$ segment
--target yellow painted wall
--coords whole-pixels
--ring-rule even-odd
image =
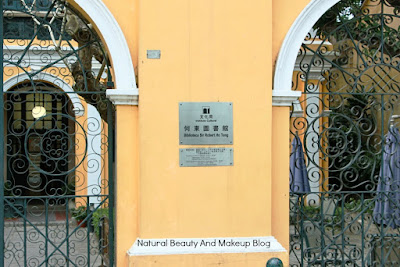
[[[288,228],[289,230],[289,157],[290,153],[289,146],[289,119],[290,113],[289,107],[274,107],[272,112],[273,116],[272,133],[273,138],[272,147],[273,160],[272,169],[272,182],[271,187],[273,188],[271,201],[272,203],[272,212],[271,216],[272,222],[272,234],[276,239],[280,241],[281,245],[288,251],[290,250]]]
[[[271,234],[270,187],[271,93],[271,61],[271,19],[272,3],[261,0],[253,0],[250,8],[247,2],[237,1],[232,2],[188,0],[163,2],[151,0],[140,1],[140,26],[139,60],[140,82],[140,110],[139,125],[140,129],[140,237],[145,238],[182,237],[264,236]],[[234,135],[234,167],[215,167],[179,168],[179,148],[178,139],[178,105],[179,101],[233,101]],[[146,59],[146,49],[161,49],[161,60]],[[261,31],[255,24],[265,25]],[[172,15],[164,10],[174,10]]]
[[[274,235],[288,249],[289,133],[289,108],[272,108],[271,95],[273,76],[273,66],[283,40],[292,23],[309,1],[275,0],[271,1],[255,0],[251,2],[240,1],[188,0],[160,1],[152,0],[103,0],[117,19],[126,37],[137,72],[140,94],[139,110],[117,109],[117,125],[123,121],[124,127],[117,129],[117,145],[126,144],[122,152],[117,152],[117,192],[125,192],[117,197],[117,256],[120,267],[128,264],[125,252],[133,242],[136,234],[142,238],[195,237],[229,237]],[[179,167],[179,149],[190,146],[179,146],[178,117],[178,103],[182,101],[233,101],[234,135],[234,167],[184,168]],[[227,256],[226,255],[197,256],[133,257],[129,259],[131,266],[150,266],[162,262],[164,266],[205,266],[216,263],[215,259]],[[240,258],[239,263],[231,263],[227,260],[217,263],[226,266],[244,266],[262,256],[264,266],[268,256],[260,254],[251,259]],[[161,59],[147,59],[146,52],[155,49],[161,50]],[[135,220],[120,221],[121,216]],[[287,264],[288,255],[280,255]],[[140,175],[132,169],[139,167]],[[136,167],[133,160],[138,156]],[[137,226],[135,219],[139,215]]]
[[[119,125],[116,130],[116,143],[117,147],[116,154],[116,161],[115,165],[116,175],[115,179],[116,183],[116,204],[115,209],[116,213],[115,238],[116,249],[115,253],[116,263],[117,266],[128,266],[128,257],[127,252],[139,234],[139,225],[138,221],[139,213],[138,200],[141,193],[138,189],[139,185],[139,174],[138,139],[138,106],[117,106],[116,111],[116,125]]]
[[[305,7],[312,0],[295,0],[297,1],[289,0],[273,0],[273,35],[272,39],[273,47],[273,64],[274,66],[278,55],[280,48],[285,37],[290,28],[298,16]]]
[[[142,238],[215,237],[237,237],[274,235],[285,248],[289,247],[288,203],[289,181],[289,108],[272,108],[273,65],[285,36],[294,20],[309,1],[305,0],[266,0],[241,1],[189,0],[160,1],[151,0],[103,0],[118,21],[127,40],[138,78],[140,93],[139,111],[136,107],[117,107],[117,157],[116,254],[118,266],[151,266],[161,263],[165,266],[204,266],[215,264],[226,266],[264,266],[269,257],[278,256],[287,264],[289,254],[241,254],[144,257],[127,257],[126,252],[138,236]],[[193,146],[178,146],[178,105],[180,101],[191,102],[210,101],[233,102],[234,145],[225,147],[234,147],[234,167],[201,167],[179,168],[179,148]],[[146,50],[161,49],[161,59],[147,59]]]

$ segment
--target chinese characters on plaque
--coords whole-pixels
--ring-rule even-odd
[[[183,102],[179,104],[179,140],[181,145],[204,145],[233,144],[233,126],[232,103],[226,102]]]
[[[233,110],[231,102],[183,102],[179,104],[179,143],[182,145],[233,145]],[[203,166],[233,166],[233,148],[218,148],[210,147],[208,148],[190,148],[180,149],[180,166],[184,167]]]

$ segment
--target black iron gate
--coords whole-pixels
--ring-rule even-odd
[[[294,74],[293,89],[303,91],[302,97],[294,103],[291,118],[291,156],[290,180],[291,184],[290,217],[291,266],[400,266],[400,87],[400,1],[394,0],[343,0],[331,8],[316,24],[305,39],[299,53]]]
[[[0,186],[0,229],[0,255],[0,266],[113,266],[114,259],[113,176],[114,149],[113,145],[114,117],[113,105],[104,97],[106,88],[112,86],[111,67],[103,45],[89,23],[64,0],[2,0],[1,5],[2,55],[2,87],[0,115],[4,122],[0,124],[0,169],[1,173]]]

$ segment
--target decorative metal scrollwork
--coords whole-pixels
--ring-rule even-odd
[[[399,36],[400,14],[400,1],[378,0],[367,1],[343,0],[328,10],[319,20],[305,38],[298,55],[294,72],[293,89],[303,93],[297,104],[301,107],[303,115],[291,116],[291,140],[298,139],[301,145],[292,145],[291,162],[300,150],[304,157],[301,164],[291,164],[291,184],[309,183],[309,191],[306,186],[292,190],[290,203],[291,221],[291,266],[396,266],[400,264],[400,193],[400,140],[398,115],[400,115],[400,41]],[[300,168],[305,169],[303,177]]]
[[[113,267],[113,169],[114,153],[113,148],[114,108],[105,96],[105,89],[113,86],[111,64],[103,44],[90,23],[65,0],[13,0],[2,1],[3,9],[2,18],[4,26],[3,33],[3,83],[4,137],[5,151],[1,160],[5,163],[4,204],[4,266],[98,266],[102,264]]]

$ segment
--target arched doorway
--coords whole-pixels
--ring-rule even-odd
[[[114,155],[113,137],[114,125],[114,108],[105,95],[105,90],[113,86],[114,82],[111,61],[98,33],[94,31],[88,21],[66,1],[24,1],[2,1],[3,42],[2,65],[3,74],[0,118],[5,118],[0,130],[2,143],[1,166],[4,178],[0,180],[0,188],[4,193],[1,202],[4,212],[0,216],[0,228],[4,238],[0,248],[4,260],[0,266],[49,266],[98,266],[102,264],[113,266],[114,249],[113,216],[114,200],[113,193],[114,173],[113,169]]]
[[[399,11],[400,1],[355,1],[347,0],[331,2],[322,1],[312,1],[305,13],[315,11],[317,15],[318,2],[326,13],[315,18],[315,14],[307,18],[300,16],[299,21],[314,22],[305,29],[308,33],[302,37],[300,50],[295,49],[297,55],[293,59],[294,71],[289,72],[292,78],[292,91],[301,92],[301,97],[294,103],[291,118],[291,163],[290,167],[291,209],[291,266],[381,266],[398,265],[400,261],[399,253],[400,237],[399,233],[400,221],[399,191],[400,179],[398,152],[400,147],[398,130],[399,106],[399,66],[398,31],[400,23]]]
[[[7,92],[5,102],[7,108],[6,112],[7,138],[7,178],[5,184],[8,194],[20,196],[32,196],[63,195],[74,182],[69,176],[71,167],[75,166],[75,120],[71,101],[65,93],[46,83],[36,83],[36,92],[27,84],[20,84]]]

